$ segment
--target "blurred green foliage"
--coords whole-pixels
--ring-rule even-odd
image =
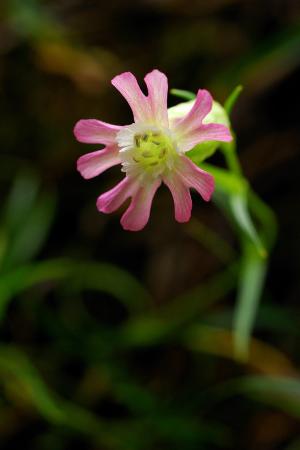
[[[300,399],[299,356],[299,220],[295,212],[299,197],[297,148],[300,141],[297,116],[292,105],[297,93],[299,69],[299,8],[295,2],[257,2],[232,0],[204,2],[162,1],[110,2],[6,0],[1,6],[0,43],[1,140],[0,171],[1,199],[0,226],[0,308],[1,330],[0,361],[0,449],[61,450],[160,450],[218,450],[299,450]],[[227,110],[238,139],[232,144],[224,145],[201,166],[213,174],[217,183],[213,205],[204,205],[195,197],[193,219],[185,226],[174,223],[170,197],[162,189],[153,208],[151,223],[139,234],[126,233],[118,226],[119,215],[98,215],[92,200],[119,177],[118,170],[87,183],[75,175],[75,159],[84,150],[72,137],[72,127],[80,117],[95,117],[111,122],[127,123],[130,117],[108,82],[117,73],[128,69],[142,75],[155,66],[167,72],[174,95],[188,101],[199,87],[208,87]],[[279,219],[279,234],[275,217]]]

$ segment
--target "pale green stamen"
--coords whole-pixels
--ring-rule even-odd
[[[176,151],[174,145],[169,136],[162,134],[158,132],[151,131],[147,131],[147,133],[139,134],[134,135],[134,150],[132,156],[133,160],[141,166],[142,166],[144,170],[150,170],[156,168],[157,166],[168,165],[167,162],[171,157],[176,155]]]

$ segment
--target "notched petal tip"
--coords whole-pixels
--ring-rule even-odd
[[[204,119],[209,113],[212,109],[213,101],[212,97],[208,91],[204,89],[199,89],[195,100],[191,108],[187,114],[177,121],[175,123],[174,129],[180,138],[184,139],[194,134],[197,129],[201,126]]]
[[[233,140],[233,136],[230,130],[231,129],[226,126],[221,124],[215,124],[219,126],[219,141],[227,142],[231,142]]]
[[[167,107],[168,93],[168,80],[165,74],[156,69],[146,75],[144,79],[148,91],[148,95],[147,100],[150,107],[151,113],[151,120],[161,126],[168,128],[169,124]]]
[[[191,211],[184,213],[186,214],[181,216],[177,214],[175,217],[175,220],[179,223],[185,223],[189,222],[191,218],[191,214],[192,210],[189,210]]]
[[[121,219],[121,224],[124,229],[128,231],[139,231],[143,229],[146,225],[149,219],[153,198],[157,190],[161,184],[161,180],[158,179],[148,185],[144,186],[139,186],[136,192],[132,197],[131,203],[123,215]]]
[[[77,141],[81,142],[81,133],[80,129],[81,131],[83,124],[81,123],[85,121],[82,119],[78,121],[77,122],[74,127],[73,129],[73,133]]]
[[[202,197],[204,201],[209,202],[211,199],[213,195],[215,188],[215,181],[213,176],[207,173],[206,174],[205,176],[206,180],[206,188],[201,194]]]
[[[182,156],[180,160],[180,164],[177,168],[177,171],[181,179],[186,186],[190,188],[194,188],[201,196],[203,200],[208,201],[210,200],[215,188],[215,184],[214,177],[210,174],[199,167],[195,164],[186,156]]]
[[[93,178],[93,176],[89,175],[86,170],[86,166],[85,155],[84,155],[77,159],[76,166],[76,168],[77,170],[84,179],[88,179]]]
[[[115,88],[119,83],[120,80],[121,82],[125,80],[132,79],[136,79],[133,73],[132,73],[128,71],[124,72],[121,72],[123,73],[116,75],[113,79],[112,77],[111,83]]]
[[[125,231],[137,232],[142,230],[145,228],[146,224],[142,225],[134,223],[130,223],[127,221],[127,217],[123,215],[120,221],[120,223],[122,227]]]
[[[190,220],[192,208],[192,200],[189,187],[185,184],[178,173],[169,174],[164,177],[164,182],[169,189],[173,198],[175,210],[175,218],[177,222],[182,223],[188,222]]]
[[[168,79],[166,75],[158,69],[154,68],[156,69],[154,69],[148,73],[146,75],[144,78],[145,81],[149,79],[160,79],[166,81],[168,81]]]
[[[130,72],[125,72],[113,78],[111,82],[114,87],[121,93],[128,103],[132,110],[135,122],[148,122],[152,117],[152,113],[151,108],[149,104],[148,99],[142,91],[135,76]]]
[[[203,88],[204,89],[199,88],[197,92],[197,95],[206,96],[206,98],[209,98],[207,99],[212,100],[212,96],[210,92],[207,89]]]
[[[233,137],[229,128],[226,126],[222,124],[210,123],[206,124],[203,124],[199,129],[199,134],[201,134],[206,138],[205,140],[228,142],[232,141]]]
[[[208,90],[204,89],[199,89],[196,96],[196,104],[198,101],[199,105],[200,106],[201,106],[203,110],[203,114],[207,115],[211,110],[213,105],[213,98],[211,94]]]
[[[107,204],[105,198],[103,198],[103,197],[104,194],[97,198],[96,205],[97,209],[99,212],[107,214],[110,213],[109,208],[107,208]]]
[[[117,185],[108,191],[99,196],[96,203],[97,208],[100,212],[107,213],[111,213],[118,209],[127,199],[133,195],[136,189],[136,182],[126,177],[117,184]]]

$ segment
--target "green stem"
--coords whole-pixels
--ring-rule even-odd
[[[222,144],[221,149],[222,147],[223,155],[224,155],[227,166],[229,169],[231,171],[237,175],[242,175],[242,169],[239,161],[237,156],[236,147],[236,143],[235,136],[233,140],[231,143]]]
[[[249,215],[249,221],[247,220],[249,208],[260,223],[260,231],[257,235],[259,243],[262,240],[267,252],[261,252],[259,250],[260,245],[255,245],[247,239],[247,235],[243,234],[240,235],[240,245],[243,263],[240,268],[238,292],[237,293],[237,303],[235,309],[233,321],[234,337],[234,345],[236,358],[240,360],[247,360],[249,352],[249,344],[257,310],[262,293],[267,269],[267,253],[274,241],[276,234],[276,222],[274,215],[270,209],[257,195],[249,185],[243,197],[237,196],[235,199],[241,201],[236,205],[240,207],[244,205],[245,209],[239,210],[238,218],[246,217],[245,224],[249,227],[253,223]],[[242,169],[237,156],[235,138],[232,143],[222,145],[222,149],[228,170],[239,177],[243,177]],[[249,234],[256,236],[256,228],[253,224],[253,229]],[[248,228],[244,225],[244,229]]]
[[[277,234],[278,229],[277,224],[276,217],[272,209],[251,189],[250,189],[248,194],[249,198],[249,207],[252,211],[255,216],[262,226],[261,234],[264,241],[268,249],[268,250],[272,248],[275,242]]]

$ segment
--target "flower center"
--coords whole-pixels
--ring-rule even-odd
[[[155,178],[161,175],[165,172],[172,169],[178,156],[176,144],[170,130],[162,130],[156,127],[151,128],[142,124],[133,124],[123,128],[118,134],[117,139],[120,149],[120,154],[122,161],[123,171],[134,176],[139,175],[139,176]]]
[[[167,160],[171,153],[174,151],[172,142],[168,137],[157,132],[149,131],[147,133],[139,134],[135,134],[134,139],[134,143],[135,145],[132,157],[135,162],[143,165],[145,169],[150,169],[160,164],[166,163]]]

